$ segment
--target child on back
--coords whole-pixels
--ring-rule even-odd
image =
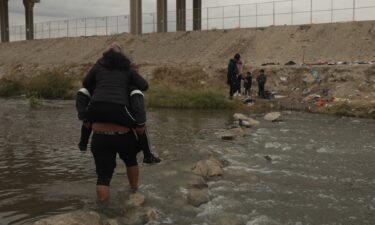
[[[248,70],[246,77],[244,79],[244,83],[245,95],[247,96],[251,96],[251,92],[252,80],[252,73],[249,71]]]
[[[236,87],[236,91],[237,91],[239,96],[241,96],[241,82],[243,78],[243,63],[240,59],[236,64],[236,70],[237,78]]]
[[[151,152],[150,147],[149,140],[147,135],[146,122],[146,115],[144,103],[144,97],[142,92],[133,86],[131,89],[130,98],[131,109],[127,116],[129,121],[133,121],[134,126],[132,128],[136,131],[138,139],[139,147],[143,151],[144,157],[143,162],[147,164],[153,164],[161,162],[161,159],[157,157]],[[76,106],[78,113],[78,118],[84,122],[81,128],[81,134],[80,141],[78,146],[81,151],[86,151],[89,139],[91,132],[91,126],[90,122],[86,118],[87,108],[90,102],[91,97],[90,93],[87,89],[83,88],[78,91],[76,98]]]
[[[265,71],[262,69],[261,69],[259,74],[256,79],[258,84],[258,96],[262,98],[266,98],[267,97],[265,93],[265,86],[267,79],[266,74],[265,76]]]

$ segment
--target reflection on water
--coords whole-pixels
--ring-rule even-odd
[[[245,224],[258,224],[262,221],[269,224],[375,224],[375,154],[374,121],[298,113],[286,114],[284,123],[268,123],[259,118],[261,125],[256,129],[252,129],[249,136],[232,141],[221,141],[214,133],[229,123],[231,112],[212,111],[149,110],[149,129],[154,150],[163,158],[162,164],[155,166],[141,166],[141,191],[146,197],[146,205],[157,209],[159,216],[156,224],[218,224],[217,220],[223,217],[237,217]],[[90,152],[80,153],[77,147],[80,124],[76,117],[73,102],[54,101],[48,103],[49,107],[31,110],[27,100],[4,100],[0,101],[0,204],[0,224],[29,224],[38,219],[50,215],[82,209],[87,210],[97,210],[94,187],[96,182],[93,160]],[[208,156],[211,151],[227,162],[223,177],[209,180],[210,202],[197,208],[187,205],[184,196],[194,163]],[[123,201],[127,186],[123,166],[120,161],[111,187],[112,191],[111,213],[103,213],[110,217],[121,217]],[[263,156],[269,156],[272,160],[266,160]]]

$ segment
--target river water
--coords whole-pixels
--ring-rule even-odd
[[[316,224],[375,224],[375,120],[345,118],[292,112],[284,112],[284,122],[270,123],[255,115],[253,117],[261,122],[259,127],[250,130],[248,136],[231,141],[222,141],[215,133],[226,127],[230,123],[233,112],[223,111],[202,111],[156,110],[150,109],[148,114],[149,118],[149,128],[153,149],[164,159],[160,165],[150,166],[141,165],[140,191],[146,198],[145,206],[156,209],[158,217],[154,224],[195,224],[199,225],[234,224],[258,225],[263,224],[291,224],[295,225]],[[95,185],[96,179],[91,152],[81,153],[77,147],[80,125],[76,118],[73,101],[60,101],[46,102],[47,106],[36,109],[31,109],[27,100],[0,100],[0,224],[30,224],[39,219],[47,216],[79,210],[98,210],[95,193]],[[189,181],[192,177],[191,169],[199,160],[208,158],[209,154],[213,154],[225,161],[224,176],[208,180],[210,201],[197,208],[186,204],[185,196]],[[118,167],[111,186],[112,196],[108,209],[100,212],[104,217],[121,219],[124,215],[122,198],[128,193],[123,164],[119,163]]]

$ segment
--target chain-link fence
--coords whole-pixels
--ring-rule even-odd
[[[202,8],[200,23],[203,30],[261,27],[265,27],[275,25],[297,25],[317,23],[326,23],[356,21],[371,20],[375,20],[375,0],[281,0],[259,3],[235,5],[227,6]],[[101,36],[125,33],[129,33],[130,29],[130,15],[122,15],[120,16],[114,16],[76,19],[35,23],[34,25],[35,39],[41,39],[65,37],[92,36]],[[149,13],[142,16],[142,26],[143,33],[151,33],[157,31],[157,24],[156,13]],[[13,26],[9,28],[11,41],[25,40],[25,25],[21,26]],[[169,11],[167,15],[168,19],[168,31],[172,32],[176,31],[177,20],[175,11]],[[193,9],[185,11],[186,17],[179,20],[179,22],[185,23],[188,31],[193,29]]]

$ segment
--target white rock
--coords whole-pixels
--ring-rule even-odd
[[[36,225],[67,225],[71,224],[78,225],[101,225],[100,216],[98,213],[94,212],[85,212],[80,211],[76,212],[73,212],[49,217],[38,221],[33,224]]]
[[[265,115],[264,119],[271,122],[277,122],[282,121],[281,114],[280,112],[271,112],[273,113],[269,113]]]

